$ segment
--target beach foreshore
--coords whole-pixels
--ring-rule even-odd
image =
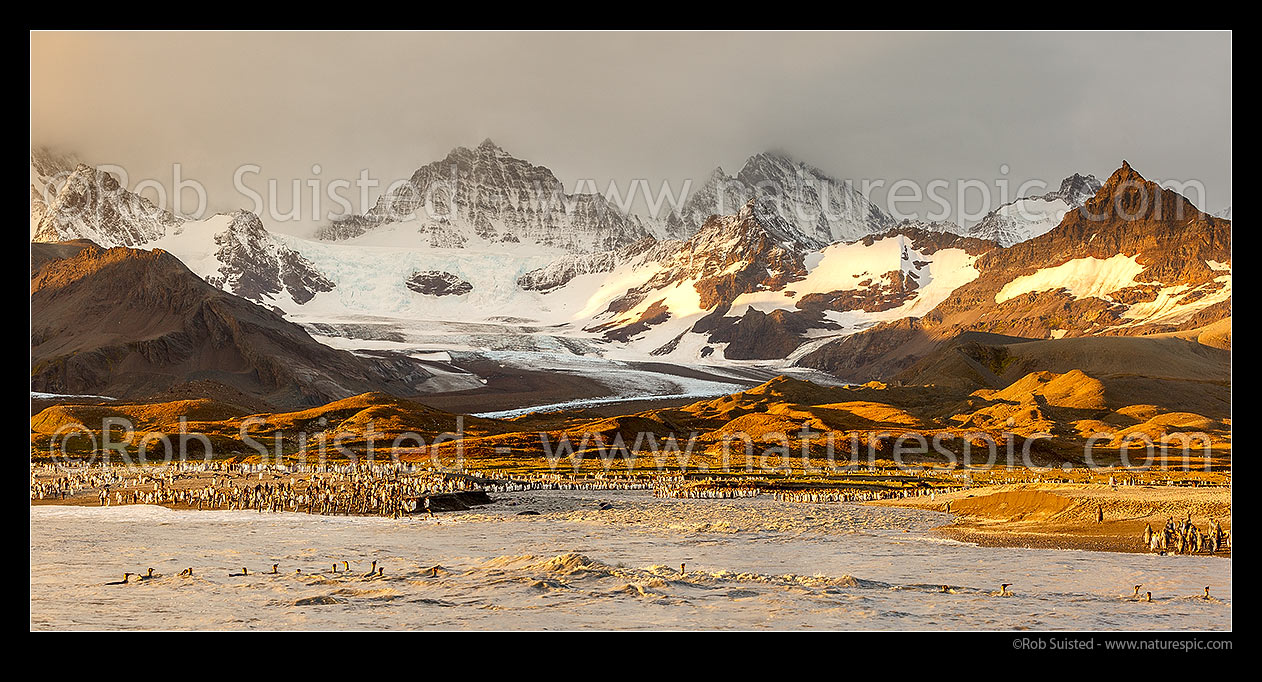
[[[872,501],[865,504],[930,510],[954,514],[954,522],[933,529],[942,537],[989,547],[1015,547],[1145,553],[1152,551],[1143,541],[1145,526],[1160,530],[1172,519],[1177,525],[1190,517],[1192,523],[1203,531],[1215,520],[1228,532],[1231,527],[1231,491],[1229,487],[1153,486],[1124,486],[1037,483],[987,486],[932,496]],[[1218,551],[1215,556],[1230,557],[1230,547]]]
[[[917,509],[952,514],[953,521],[932,530],[942,537],[989,547],[1017,547],[1145,553],[1153,551],[1143,540],[1146,527],[1156,531],[1170,524],[1180,525],[1189,522],[1205,534],[1216,521],[1225,534],[1231,530],[1231,487],[1219,485],[1115,485],[1096,483],[1029,482],[982,485],[960,490],[939,489],[932,493],[869,500],[861,504]],[[171,494],[181,490],[189,493],[217,485],[221,490],[241,489],[245,493],[261,485],[290,491],[282,508],[303,509],[296,496],[314,482],[310,475],[274,472],[252,475],[217,472],[188,472],[155,481],[152,477],[131,471],[128,477],[112,480],[111,503],[145,503],[177,508],[203,508],[187,495]],[[469,502],[458,497],[481,488],[473,479],[425,476],[412,486],[426,491],[432,512],[467,510]],[[99,489],[82,482],[67,494],[32,494],[31,504],[100,506]],[[355,480],[324,474],[324,481],[337,481],[338,489],[378,485],[386,479]],[[230,507],[254,508],[258,505],[219,495],[218,504],[206,504],[205,508]],[[44,471],[34,477],[31,484],[45,486],[53,480]],[[1223,543],[1214,556],[1230,556],[1230,543]],[[620,488],[618,480],[586,482]]]

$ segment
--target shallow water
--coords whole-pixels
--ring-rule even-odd
[[[1231,559],[1051,550],[984,548],[937,538],[927,531],[948,518],[938,513],[844,504],[787,504],[764,498],[733,500],[673,500],[652,498],[647,492],[534,492],[498,495],[497,503],[470,513],[400,520],[223,511],[197,512],[142,506],[107,507],[31,507],[31,626],[36,629],[327,629],[804,628],[906,630],[973,629],[1227,629],[1231,627]],[[124,585],[104,584],[151,567],[163,577]],[[1129,600],[1135,583],[1154,593],[1152,604]],[[363,578],[375,558],[386,570],[383,578]],[[332,563],[346,559],[351,573],[331,573]],[[280,575],[253,575],[278,562]],[[1007,581],[1015,596],[992,596]],[[191,565],[195,578],[180,578],[175,574]],[[228,577],[244,566],[251,570],[249,577]],[[1208,584],[1215,600],[1197,599]],[[539,516],[517,516],[526,509],[540,512]]]

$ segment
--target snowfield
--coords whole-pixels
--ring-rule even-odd
[[[227,214],[218,214],[202,220],[184,222],[153,242],[143,245],[146,250],[162,249],[175,256],[196,274],[204,279],[209,279],[222,276],[222,264],[216,257],[218,249],[215,237],[229,228],[231,221],[231,216]]]
[[[1142,323],[1179,324],[1202,309],[1227,300],[1231,297],[1231,275],[1216,277],[1212,283],[1194,287],[1179,285],[1164,287],[1158,291],[1156,299],[1150,302],[1142,302],[1134,304],[1124,313],[1123,317],[1134,321],[1120,326],[1131,326]],[[1217,289],[1198,296],[1203,290],[1207,290],[1217,284]]]
[[[1145,268],[1138,261],[1137,257],[1119,254],[1108,259],[1086,258],[1072,260],[1058,266],[1041,269],[1032,274],[1018,277],[1007,283],[994,298],[997,304],[1028,293],[1063,289],[1076,299],[1095,297],[1112,302],[1111,294],[1131,286],[1152,284],[1138,279]],[[1231,297],[1231,274],[1226,274],[1215,278],[1212,282],[1194,286],[1184,284],[1165,286],[1158,289],[1154,300],[1134,303],[1122,314],[1128,320],[1122,327],[1144,324],[1178,324],[1205,308],[1227,300]],[[1207,267],[1216,271],[1230,268],[1229,264],[1206,261]]]
[[[526,242],[510,245],[484,242],[471,235],[464,248],[434,248],[423,242],[416,223],[395,223],[348,240],[327,242],[280,235],[285,246],[301,254],[336,285],[332,291],[319,293],[309,303],[275,302],[290,318],[305,325],[323,343],[348,350],[465,351],[514,351],[594,355],[617,361],[655,360],[708,366],[733,363],[723,357],[724,343],[711,343],[705,335],[689,332],[694,324],[712,311],[704,308],[695,286],[702,274],[653,291],[625,313],[608,313],[610,303],[648,282],[670,265],[651,254],[629,259],[607,272],[584,273],[546,292],[523,290],[516,282],[521,275],[556,261],[556,250]],[[858,331],[881,321],[924,314],[942,302],[954,289],[976,279],[975,257],[956,247],[923,254],[905,237],[898,235],[874,241],[834,244],[806,256],[807,276],[777,291],[756,291],[738,296],[726,316],[740,317],[750,309],[794,311],[804,296],[879,284],[883,274],[896,270],[914,274],[919,287],[904,304],[886,311],[827,311],[826,318],[844,329],[811,331],[807,336],[827,340]],[[470,293],[435,297],[411,291],[404,282],[416,271],[445,271],[473,285]],[[670,317],[622,342],[608,342],[594,328],[600,325],[632,323],[654,305],[665,307]],[[678,338],[674,350],[664,356],[651,354]],[[742,261],[728,267],[739,270]]]
[[[913,297],[901,306],[887,311],[871,313],[864,311],[828,311],[828,318],[849,327],[862,328],[880,321],[924,313],[941,303],[953,290],[977,278],[979,274],[974,264],[976,258],[959,249],[942,249],[930,254],[918,252],[904,236],[898,235],[874,241],[870,247],[861,242],[831,245],[807,257],[808,276],[802,280],[791,283],[781,292],[766,291],[743,294],[734,301],[730,316],[743,315],[750,307],[766,313],[776,309],[795,310],[798,302],[808,294],[860,290],[860,284],[866,280],[879,281],[885,273],[897,270],[914,274],[919,285]]]
[[[1024,198],[999,207],[990,217],[997,233],[985,236],[993,238],[1005,247],[1037,237],[1048,232],[1060,224],[1065,214],[1075,208],[1062,199]]]
[[[520,276],[557,260],[555,249],[526,242],[508,245],[469,239],[464,249],[433,247],[422,241],[416,224],[400,223],[382,226],[352,239],[331,242],[276,235],[284,246],[301,254],[336,285],[301,306],[291,301],[276,301],[288,318],[303,325],[315,339],[332,347],[359,353],[402,352],[431,363],[437,374],[429,390],[465,390],[484,380],[451,364],[455,353],[473,354],[512,367],[577,374],[591,378],[612,390],[613,397],[579,401],[585,406],[643,397],[708,397],[738,391],[742,383],[693,379],[646,369],[638,364],[663,362],[721,375],[731,369],[734,380],[749,379],[748,371],[810,373],[790,366],[792,361],[734,361],[723,358],[725,345],[688,330],[711,310],[703,309],[692,278],[653,292],[626,313],[606,313],[610,303],[649,281],[666,266],[653,255],[631,258],[607,272],[582,273],[546,293],[524,290],[516,283]],[[910,247],[902,237],[881,239],[869,247],[861,243],[832,245],[807,257],[808,277],[785,287],[794,293],[758,292],[740,297],[730,314],[743,314],[748,308],[792,310],[805,294],[857,287],[856,275],[873,278],[899,268],[915,272],[923,286],[910,301],[896,309],[879,313],[829,313],[851,333],[884,319],[930,310],[956,287],[977,277],[972,257],[958,249],[945,249],[927,256]],[[415,271],[445,271],[473,285],[470,293],[435,297],[413,291],[404,282]],[[671,315],[625,343],[607,340],[593,327],[611,322],[630,322],[659,300]],[[650,354],[678,337],[674,350],[665,356]],[[829,329],[824,341],[840,335]]]
[[[1135,279],[1145,268],[1137,262],[1137,257],[1119,254],[1108,259],[1086,258],[1071,260],[1058,266],[1041,269],[1032,274],[1018,277],[1006,284],[995,297],[995,302],[999,304],[1027,293],[1060,289],[1065,289],[1077,299],[1095,297],[1110,301],[1109,294],[1135,284]]]

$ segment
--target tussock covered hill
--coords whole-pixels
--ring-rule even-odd
[[[107,415],[130,418],[141,432],[174,432],[180,415],[189,415],[191,432],[208,434],[218,453],[252,456],[260,443],[269,450],[292,454],[323,451],[336,458],[347,450],[364,454],[371,433],[374,456],[389,457],[388,447],[402,434],[419,434],[425,442],[400,441],[404,459],[451,458],[458,446],[468,467],[539,466],[551,455],[622,459],[634,453],[678,457],[678,447],[696,439],[687,456],[714,466],[724,448],[786,446],[795,459],[804,448],[818,458],[830,437],[842,459],[871,447],[879,457],[889,458],[907,435],[918,434],[955,452],[988,439],[997,445],[1037,438],[1038,458],[1075,462],[1082,458],[1083,444],[1094,437],[1097,447],[1118,449],[1129,435],[1179,446],[1184,433],[1206,434],[1216,457],[1230,453],[1230,419],[1171,406],[1171,401],[1120,400],[1105,381],[1078,370],[1030,372],[997,389],[966,390],[933,386],[892,386],[873,381],[862,386],[827,387],[783,376],[742,392],[681,406],[597,419],[580,411],[528,415],[510,421],[464,417],[380,393],[365,393],[304,410],[252,415],[236,405],[205,399],[145,404],[53,405],[32,417],[33,446],[39,451],[59,428],[78,423],[95,432]],[[465,438],[459,445],[447,437],[435,453],[423,448],[462,428]],[[248,417],[251,444],[238,435]]]

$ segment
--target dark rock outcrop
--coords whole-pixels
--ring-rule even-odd
[[[724,317],[720,310],[697,323],[692,331],[708,330],[710,342],[728,344],[724,349],[724,357],[731,360],[760,360],[784,358],[798,348],[804,341],[804,334],[807,330],[837,328],[833,324],[826,322],[819,313],[777,309],[767,313],[751,308],[743,316],[737,317]]]
[[[260,303],[286,293],[298,304],[306,303],[318,293],[330,291],[334,288],[333,282],[319,272],[311,262],[296,252],[277,243],[265,229],[258,216],[248,211],[240,210],[231,214],[231,221],[227,230],[215,235],[215,243],[219,246],[214,258],[221,264],[218,274],[208,277],[210,283],[244,298]]]
[[[463,280],[455,275],[444,271],[425,271],[413,273],[406,282],[406,286],[412,291],[422,294],[435,296],[462,295],[469,293],[473,290],[472,284]]]

